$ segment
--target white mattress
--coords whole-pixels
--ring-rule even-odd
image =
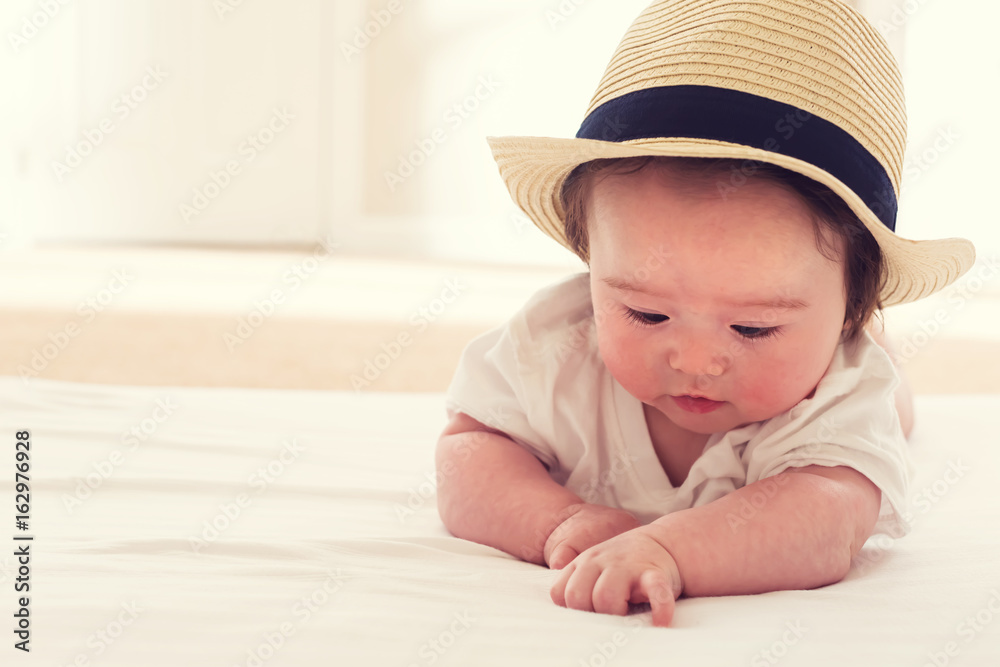
[[[751,596],[679,600],[673,628],[652,628],[648,611],[623,618],[568,610],[552,604],[547,593],[556,573],[448,535],[437,515],[432,483],[434,442],[444,422],[442,394],[391,394],[102,386],[0,377],[3,510],[0,610],[9,623],[16,606],[14,536],[31,535],[31,658],[12,648],[16,638],[6,630],[2,664],[71,665],[386,665],[589,665],[664,664],[747,665],[1000,665],[1000,450],[996,429],[1000,396],[918,396],[913,450],[919,471],[914,488],[914,532],[900,540],[871,541],[845,581],[822,589]],[[31,520],[27,533],[14,529],[13,488],[15,431],[31,430]],[[196,552],[191,543],[213,519],[225,530]],[[96,489],[79,505],[68,501],[90,473]],[[270,483],[255,472],[271,464]],[[122,441],[133,426],[143,439]]]

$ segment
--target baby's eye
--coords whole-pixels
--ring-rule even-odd
[[[753,327],[737,325],[732,325],[733,329],[742,336],[747,339],[754,340],[762,340],[776,335],[779,327]]]
[[[626,307],[626,317],[635,324],[641,326],[651,326],[665,321],[669,319],[667,316],[642,312]]]
[[[745,339],[754,341],[763,340],[775,336],[779,333],[780,327],[753,327],[738,325],[732,325],[732,328]],[[669,316],[639,311],[626,307],[625,314],[628,320],[636,325],[644,327],[652,326],[669,320]]]

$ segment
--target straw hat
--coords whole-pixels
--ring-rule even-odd
[[[541,230],[568,248],[559,193],[566,178],[577,165],[594,159],[655,155],[749,159],[773,163],[819,181],[843,198],[877,240],[886,259],[887,280],[881,296],[884,306],[917,300],[949,286],[972,266],[976,253],[966,239],[912,241],[894,233],[905,143],[906,123],[901,76],[883,37],[856,11],[838,0],[655,0],[632,24],[614,54],[592,100],[576,138],[488,137],[502,177],[513,199]]]

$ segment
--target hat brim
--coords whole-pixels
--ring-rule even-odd
[[[712,140],[680,138],[662,138],[615,142],[594,140],[520,136],[487,138],[502,177],[515,203],[542,231],[568,249],[560,193],[566,178],[578,165],[595,159],[659,156],[726,158],[767,162],[802,174],[827,186],[847,203],[878,242],[885,260],[886,279],[880,298],[884,307],[918,300],[944,289],[972,267],[975,260],[974,245],[966,239],[954,238],[916,241],[902,238],[886,227],[855,193],[838,179],[812,164],[784,155],[742,145]]]

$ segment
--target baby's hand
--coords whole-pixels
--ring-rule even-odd
[[[561,569],[571,562],[582,552],[611,538],[641,525],[635,517],[626,511],[595,504],[586,503],[579,506],[577,510],[553,530],[546,540],[543,556],[545,561],[551,569]]]
[[[568,608],[617,615],[626,615],[629,603],[651,603],[653,626],[669,626],[673,616],[675,601],[683,591],[683,585],[677,565],[670,553],[654,536],[655,527],[643,526],[617,536],[589,549],[578,557],[562,571],[549,593],[555,603]]]

